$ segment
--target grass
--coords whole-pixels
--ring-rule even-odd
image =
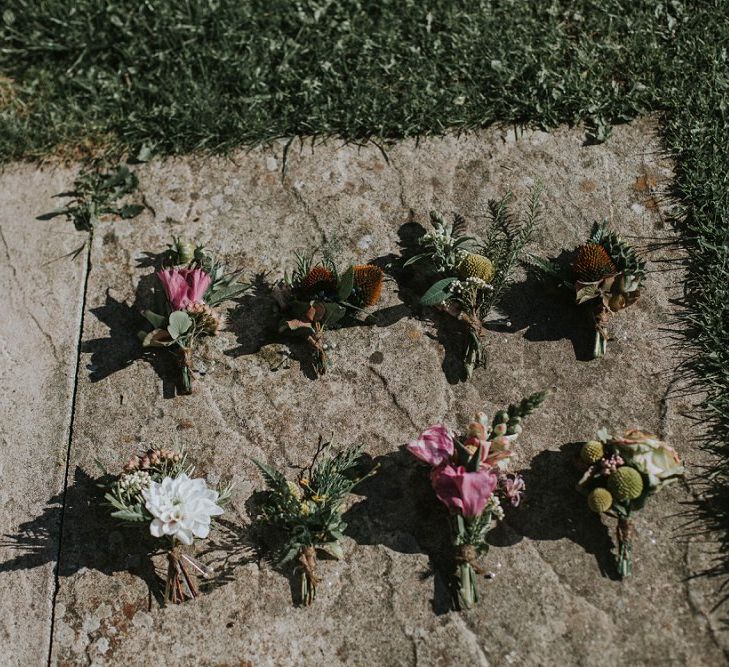
[[[589,139],[599,141],[609,134],[610,126],[648,112],[661,113],[664,145],[678,160],[674,194],[681,207],[680,225],[690,256],[685,338],[694,347],[693,370],[707,392],[705,410],[713,432],[707,446],[726,462],[714,469],[704,508],[716,525],[729,528],[729,146],[726,135],[729,95],[729,0],[574,0],[481,0],[182,0],[173,3],[130,0],[5,0],[0,27],[0,161],[34,158],[51,152],[150,151],[160,154],[226,150],[283,136],[329,134],[361,141],[373,136],[389,139],[491,125],[496,122],[550,126],[581,121],[589,123]],[[723,548],[729,555],[729,530]]]

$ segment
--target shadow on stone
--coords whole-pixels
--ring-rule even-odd
[[[142,346],[137,332],[151,330],[149,323],[142,315],[143,311],[148,308],[161,312],[156,303],[159,298],[157,291],[158,282],[154,272],[141,277],[136,289],[134,305],[130,306],[124,301],[116,300],[107,289],[105,305],[90,309],[91,314],[109,328],[109,336],[81,342],[81,351],[92,355],[87,368],[92,382],[99,382],[113,374],[130,366],[137,360],[145,360],[154,370],[162,381],[164,398],[172,398],[183,391],[179,364],[175,355],[163,349],[146,349]],[[167,253],[147,253],[137,261],[137,268],[161,268]]]
[[[287,368],[291,360],[297,362],[304,376],[311,380],[317,379],[310,348],[305,342],[286,337],[280,333],[278,329],[281,316],[278,305],[273,295],[273,284],[267,280],[266,274],[260,273],[255,276],[251,289],[238,300],[236,307],[228,313],[227,328],[235,333],[238,346],[226,351],[226,355],[235,358],[242,356],[257,355],[267,364],[272,372]]]
[[[577,361],[592,361],[594,331],[589,307],[575,305],[573,295],[566,290],[550,284],[536,275],[533,271],[528,270],[526,280],[509,286],[498,308],[505,316],[500,320],[486,323],[486,328],[493,331],[501,331],[507,333],[515,333],[526,329],[524,336],[526,340],[534,342],[555,341],[566,339],[571,342]],[[563,260],[562,254],[557,261]]]
[[[152,558],[164,552],[162,541],[151,536],[146,524],[125,526],[111,516],[109,507],[104,504],[101,486],[109,477],[93,478],[78,467],[66,491],[51,498],[41,515],[20,525],[16,534],[2,535],[1,547],[18,552],[16,556],[0,564],[0,572],[28,570],[54,562],[57,576],[68,577],[83,569],[96,570],[110,576],[117,572],[129,572],[143,580],[158,603],[163,604],[164,582],[163,573],[156,570]],[[220,585],[230,580],[232,569],[247,556],[249,549],[245,539],[241,539],[241,529],[227,520],[217,523],[199,555],[217,552],[217,557],[211,559],[209,565],[215,569],[217,577],[201,584],[209,587]],[[58,547],[62,523],[63,527],[62,545]]]
[[[589,510],[585,498],[574,489],[580,475],[575,464],[582,443],[566,443],[558,452],[544,450],[533,459],[529,468],[521,472],[527,488],[523,510],[508,517],[509,526],[519,534],[532,540],[545,541],[568,539],[580,546],[584,551],[594,556],[602,575],[611,579],[619,579],[613,553],[613,544],[608,527],[601,521],[600,516]]]
[[[455,560],[450,538],[450,530],[447,510],[437,499],[428,480],[428,470],[416,463],[406,451],[401,450],[362,462],[363,470],[378,466],[377,473],[354,488],[353,495],[365,497],[345,513],[344,518],[348,525],[346,534],[361,545],[381,545],[403,554],[423,554],[429,558],[429,567],[419,574],[422,581],[433,576],[434,588],[432,607],[435,614],[444,614],[452,609],[455,592],[452,574],[455,570]]]
[[[90,309],[90,313],[109,328],[109,336],[81,342],[81,351],[92,355],[87,368],[91,382],[98,382],[104,380],[113,374],[130,366],[137,360],[146,360],[163,382],[163,397],[173,398],[180,390],[176,379],[179,375],[179,367],[173,355],[164,354],[164,350],[151,350],[143,348],[137,335],[138,331],[149,329],[147,324],[138,309],[115,299],[107,292],[105,305]]]

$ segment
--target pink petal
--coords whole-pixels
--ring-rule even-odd
[[[448,428],[440,424],[431,427],[425,430],[418,439],[413,441],[407,445],[407,449],[418,459],[434,467],[440,466],[449,462],[454,450],[454,444],[452,435]]]

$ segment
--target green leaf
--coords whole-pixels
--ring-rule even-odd
[[[150,310],[143,311],[143,316],[151,323],[153,327],[158,328],[163,328],[167,322],[167,318],[156,313]]]
[[[421,253],[410,258],[403,263],[403,268],[422,260],[430,257],[432,255],[429,253]]]
[[[142,343],[143,347],[163,347],[171,345],[174,341],[170,336],[169,332],[166,329],[158,328],[149,333],[139,332],[139,336]]]
[[[60,215],[70,214],[73,210],[69,208],[59,208],[46,213],[40,215],[35,218],[38,220],[49,220]]]
[[[175,340],[188,331],[192,325],[192,320],[187,312],[183,311],[174,311],[169,315],[167,330],[172,338],[174,340]]]
[[[347,300],[351,294],[354,287],[354,267],[350,266],[340,278],[338,286],[338,300],[343,302]]]
[[[210,306],[214,306],[224,301],[236,298],[251,288],[251,285],[237,283],[232,285],[213,290],[206,295],[205,300]]]
[[[122,207],[119,211],[119,215],[124,219],[130,219],[136,217],[144,211],[144,206],[139,204],[127,204]]]
[[[146,518],[143,514],[127,509],[115,511],[111,515],[112,517],[126,521],[136,522],[140,522],[145,520]]]
[[[149,161],[152,155],[152,147],[148,144],[144,144],[140,149],[136,157],[136,161],[143,163]]]
[[[318,546],[318,549],[336,560],[341,560],[344,556],[343,547],[337,542],[328,542]]]
[[[338,304],[334,303],[326,303],[325,308],[326,314],[323,321],[328,326],[332,326],[339,322],[346,314],[346,309]]]
[[[446,288],[454,282],[458,280],[456,277],[449,277],[438,281],[431,286],[421,298],[420,301],[421,305],[429,306],[441,303],[447,299],[449,295]]]
[[[576,295],[576,300],[577,304],[581,304],[589,300],[596,298],[600,293],[598,289],[595,285],[587,285],[579,290]]]

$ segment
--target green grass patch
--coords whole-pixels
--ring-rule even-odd
[[[0,25],[0,161],[23,159],[80,147],[136,154],[143,146],[161,155],[199,151],[223,152],[234,147],[292,135],[329,134],[360,141],[372,137],[396,138],[485,126],[498,122],[544,126],[587,121],[593,141],[606,138],[611,125],[648,112],[662,111],[664,144],[679,163],[674,194],[682,209],[680,223],[690,255],[688,337],[696,352],[692,366],[708,392],[705,407],[713,428],[710,445],[727,463],[717,468],[706,498],[707,517],[729,527],[729,151],[726,134],[729,93],[729,0],[484,1],[469,0],[182,0],[164,3],[145,0],[5,0]]]

